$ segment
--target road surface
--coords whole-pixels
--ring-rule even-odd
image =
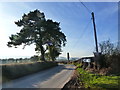
[[[8,83],[4,83],[2,86],[2,88],[62,88],[65,84],[66,83],[69,81],[72,75],[75,68],[75,66],[73,65],[59,65],[57,66],[47,70],[43,71],[27,76],[14,80]]]

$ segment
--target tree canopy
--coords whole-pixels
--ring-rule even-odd
[[[19,27],[23,27],[22,28],[19,33],[13,34],[9,37],[10,40],[7,45],[10,47],[15,46],[15,47],[20,45],[24,45],[23,49],[26,45],[30,45],[34,43],[36,47],[35,50],[35,51],[39,51],[41,54],[41,58],[44,62],[45,58],[45,53],[48,48],[45,48],[43,47],[44,45],[49,46],[54,46],[54,48],[59,48],[60,50],[62,46],[65,46],[66,42],[66,37],[63,32],[62,32],[60,27],[60,23],[57,22],[49,19],[47,21],[44,14],[45,13],[38,11],[40,10],[33,10],[35,11],[31,11],[27,14],[24,14],[21,19],[14,23]]]

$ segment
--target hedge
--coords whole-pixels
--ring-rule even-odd
[[[2,75],[3,79],[2,77],[3,80],[1,81],[5,82],[13,79],[16,79],[23,76],[38,72],[42,70],[46,70],[45,69],[53,67],[59,65],[55,62],[37,62],[33,63],[29,63],[25,64],[27,63],[21,64],[10,64],[12,65],[8,64],[9,65],[5,64],[7,65],[2,65]]]

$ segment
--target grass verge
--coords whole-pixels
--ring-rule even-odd
[[[57,63],[53,62],[36,62],[34,63],[29,63],[15,64],[2,65],[2,83],[7,82],[11,80],[16,79],[22,77],[26,75],[32,74],[40,71],[43,70],[56,66],[57,66]]]
[[[108,76],[96,74],[93,74],[89,72],[84,70],[85,69],[79,68],[77,68],[77,70],[79,74],[79,78],[78,78],[80,82],[80,84],[84,84],[84,87],[87,88],[91,88],[102,89],[106,89],[104,90],[108,89],[112,89],[117,88],[118,90],[119,85],[118,80],[120,77],[120,76]]]

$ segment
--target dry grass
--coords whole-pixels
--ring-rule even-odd
[[[42,70],[55,66],[57,66],[57,63],[53,62],[36,62],[34,63],[26,63],[14,64],[10,64],[2,65],[2,72],[3,82],[7,82],[7,81],[21,77],[26,75],[41,71]]]

